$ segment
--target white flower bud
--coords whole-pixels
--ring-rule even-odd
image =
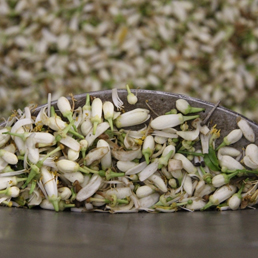
[[[79,151],[75,151],[72,149],[68,149],[67,156],[68,159],[74,161],[75,161],[79,158],[79,154],[80,152]]]
[[[71,106],[70,103],[67,98],[62,96],[63,97],[58,98],[57,105],[59,110],[65,117],[72,112]]]
[[[189,113],[199,112],[204,110],[203,108],[199,108],[191,107],[189,103],[184,99],[178,99],[176,102],[176,106],[177,110],[178,110],[185,115]]]
[[[242,135],[242,131],[240,129],[236,129],[232,131],[225,137],[224,138],[223,142],[224,141],[226,145],[229,145],[235,143],[241,139],[243,134]]]
[[[128,103],[132,105],[136,104],[138,100],[136,96],[136,94],[135,96],[132,92],[131,94],[128,94],[127,99]]]
[[[149,110],[141,108],[136,108],[136,109],[124,113],[119,116],[115,121],[117,128],[133,126],[141,124],[147,121],[150,117]]]
[[[100,207],[106,204],[105,199],[102,195],[96,194],[92,197],[99,200],[98,201],[94,201],[92,202],[93,206]]]
[[[6,196],[7,195],[13,198],[18,197],[20,193],[20,189],[18,187],[14,186],[13,186],[9,188],[7,188]]]
[[[116,165],[119,170],[123,172],[125,172],[130,169],[131,169],[139,164],[139,163],[134,162],[130,161],[118,161]]]
[[[92,108],[91,119],[90,117],[92,124],[93,122],[93,134],[95,134],[96,130],[98,124],[102,122],[102,102],[100,98],[95,98],[92,102]]]
[[[241,203],[241,195],[240,195],[237,193],[235,194],[231,197],[230,198],[228,201],[228,203],[229,207],[233,210],[237,210],[239,207]]]
[[[85,151],[88,147],[88,142],[85,140],[80,140],[80,143],[79,141],[81,148],[81,149],[85,149]]]
[[[185,122],[186,121],[197,118],[199,116],[184,116],[181,114],[168,114],[170,115],[165,115],[159,116],[156,118],[152,120],[150,124],[152,128],[156,130],[160,130],[172,127],[175,127]]]
[[[187,204],[186,207],[187,209],[194,210],[200,210],[206,205],[206,201],[205,203],[204,201],[200,199],[195,199],[197,200],[193,200],[192,204]]]
[[[154,192],[155,192],[150,186],[144,185],[145,186],[140,186],[136,191],[136,195],[138,198],[142,198],[147,196],[153,193]]]
[[[168,183],[173,189],[177,188],[177,183],[175,179],[174,178],[170,178],[172,179],[169,179]]]
[[[108,190],[104,193],[105,197],[109,197],[113,195],[116,195],[118,199],[123,199],[128,197],[131,196],[132,192],[130,188],[131,187],[120,187],[118,188],[112,188]]]
[[[60,172],[67,173],[76,172],[78,171],[80,167],[78,163],[75,162],[70,160],[62,159],[63,160],[58,160],[56,163],[57,167]]]
[[[155,144],[153,136],[149,135],[145,138],[142,148],[142,153],[144,156],[147,164],[149,164],[149,159],[153,153],[155,149]]]
[[[45,199],[40,203],[40,207],[43,209],[52,210],[54,210],[54,208],[52,204],[49,200]]]
[[[9,164],[16,164],[18,163],[18,159],[16,155],[10,152],[3,149],[1,149],[0,152],[0,157],[4,160]]]
[[[60,187],[62,188],[58,188],[58,194],[62,201],[63,200],[68,200],[72,194],[71,190],[67,187]]]
[[[210,197],[209,200],[212,204],[213,205],[218,205],[229,198],[235,193],[237,189],[236,186],[232,185],[225,185],[227,186],[223,186],[215,191]]]
[[[41,173],[42,179],[43,184],[48,196],[50,197],[54,196],[57,197],[58,195],[57,186],[57,182],[53,173],[48,170],[47,167],[43,166],[41,169]]]
[[[215,176],[212,179],[212,185],[217,188],[218,188],[224,185],[229,183],[230,179],[226,176],[228,175],[223,174],[219,174]]]
[[[103,105],[103,109],[104,117],[109,123],[110,125],[113,124],[112,122],[114,114],[114,107],[113,103],[109,101],[105,101]],[[112,127],[111,128],[112,130]]]
[[[129,85],[126,85],[127,91],[128,92],[127,99],[128,103],[132,105],[136,104],[138,100],[136,96],[134,96],[136,95],[132,93],[130,89]]]

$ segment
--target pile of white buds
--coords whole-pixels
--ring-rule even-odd
[[[258,147],[255,143],[255,134],[248,121],[240,116],[237,121],[238,128],[234,129],[224,138],[222,143],[218,145],[216,141],[220,136],[220,131],[214,126],[210,128],[198,115],[204,108],[193,107],[183,98],[176,99],[175,108],[160,116],[152,117],[149,108],[136,108],[130,111],[124,110],[123,101],[119,98],[117,90],[112,89],[112,101],[103,101],[99,98],[86,95],[85,105],[74,109],[74,98],[59,97],[55,107],[52,103],[50,94],[48,104],[42,107],[34,117],[31,108],[27,107],[22,111],[20,110],[10,117],[0,131],[0,203],[4,206],[30,208],[39,207],[50,210],[61,211],[68,209],[79,212],[92,211],[117,213],[146,211],[151,212],[174,212],[180,210],[189,210],[187,211],[214,209],[225,210],[236,210],[254,206],[258,201]],[[127,101],[132,105],[137,104],[138,98],[127,85]],[[239,141],[243,136],[249,143],[240,151],[230,145]],[[134,130],[136,125],[142,125],[142,129]]]

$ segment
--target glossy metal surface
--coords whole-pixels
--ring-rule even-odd
[[[47,257],[51,258],[82,257],[149,257],[202,257],[206,256],[210,258],[217,257],[256,257],[258,250],[258,212],[254,210],[229,211],[221,212],[212,211],[200,212],[181,212],[169,214],[150,214],[146,213],[130,214],[84,213],[63,212],[59,213],[37,209],[32,210],[0,207],[0,251],[1,257],[15,258],[20,257]],[[175,99],[184,98],[188,100],[192,106],[205,107],[206,111],[200,114],[201,118],[205,117],[212,108],[213,104],[184,96],[161,92],[139,90],[137,93],[139,100],[137,107],[147,108],[145,101],[160,115],[175,107]],[[222,133],[221,138],[236,127],[237,114],[219,106],[210,120],[213,125],[217,124],[217,128],[221,129]],[[111,100],[111,91],[103,91],[90,94],[105,100]],[[125,110],[136,108],[126,103],[126,91],[120,90],[119,95],[125,103]],[[85,94],[76,97],[76,106],[85,104]],[[248,142],[243,139],[233,146],[239,148],[245,146]],[[258,125],[249,121],[256,134],[256,143],[258,139]]]

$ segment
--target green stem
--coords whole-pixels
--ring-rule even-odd
[[[188,113],[193,113],[200,112],[205,110],[205,108],[191,107],[190,106]]]
[[[126,87],[128,94],[131,94],[131,91],[128,84],[127,83]]]
[[[226,170],[228,169],[222,171],[225,173],[235,173],[235,172],[239,173],[243,173],[250,174],[248,173],[253,174],[258,174],[258,170],[253,170],[243,169],[239,170],[241,169],[233,170]]]
[[[90,173],[97,174],[103,177],[105,176],[105,171],[99,170],[101,171],[91,169],[85,166],[84,167],[80,167],[79,170],[81,172],[88,174]]]
[[[91,110],[90,101],[90,96],[88,93],[86,96],[86,101],[84,106],[83,107],[84,110]]]
[[[68,124],[64,129],[63,129],[58,132],[57,133],[55,138],[56,140],[56,142],[60,142],[62,138],[65,138],[67,134],[71,129],[71,128],[73,125],[73,123]]]
[[[52,204],[56,212],[60,211],[59,210],[59,206],[60,198],[56,196],[52,195],[54,196],[52,196],[48,198],[50,203]]]
[[[110,126],[111,130],[112,132],[113,130],[113,119],[112,118],[108,118],[107,120]]]
[[[118,173],[114,172],[110,169],[108,169],[105,174],[106,179],[109,180],[112,178],[118,177],[122,177],[126,174],[124,173]]]
[[[29,193],[30,194],[32,194],[35,189],[36,185],[37,185],[37,181],[35,180],[34,179],[31,183],[31,187]]]
[[[81,139],[84,139],[85,137],[77,132],[71,129],[70,128],[69,133],[70,133],[77,137]]]
[[[227,145],[224,141],[216,148],[216,152],[217,151],[221,148],[225,146],[227,146]]]
[[[21,188],[23,189],[30,183],[33,178],[40,174],[40,170],[38,166],[33,164],[31,166],[31,170],[27,179],[26,180],[26,181],[22,187]]]
[[[171,157],[174,151],[172,149],[167,155],[163,156],[160,158],[159,157],[159,162],[158,169],[160,169],[164,166],[167,166],[168,162],[168,161]]]
[[[54,117],[56,114],[55,110],[53,106],[51,106],[50,113],[51,117]]]
[[[143,156],[144,155],[146,163],[149,164],[150,160],[149,162],[149,157],[152,155],[153,151],[148,147],[147,149],[143,149],[142,152]]]
[[[59,146],[52,151],[45,155],[43,159],[39,160],[36,165],[39,169],[40,168],[42,167],[45,160],[52,155],[61,150],[62,150],[62,147]]]
[[[20,137],[24,142],[28,136],[28,133],[23,133],[21,134],[19,133],[5,132],[1,134],[7,134],[13,136]]]
[[[191,120],[195,119],[199,117],[199,115],[195,115],[191,116],[183,116],[183,122],[190,120]]]
[[[204,154],[200,153],[186,151],[178,150],[177,153],[185,154],[186,155],[199,156],[204,157]]]

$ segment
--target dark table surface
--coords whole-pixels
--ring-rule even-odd
[[[0,257],[16,258],[21,257],[63,257],[124,257],[199,257],[257,257],[258,247],[258,210],[229,211],[183,212],[160,214],[151,214],[147,213],[129,214],[85,213],[64,212],[60,213],[44,210],[30,210],[15,208],[0,207]]]

